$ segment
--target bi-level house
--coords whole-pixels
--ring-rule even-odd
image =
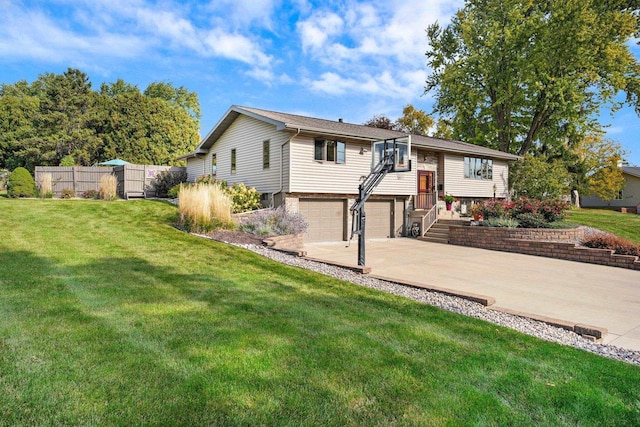
[[[373,141],[406,136],[399,132],[346,123],[340,119],[334,121],[239,106],[232,106],[192,153],[182,156],[187,162],[188,180],[193,181],[203,175],[211,174],[230,183],[240,182],[256,188],[262,195],[264,204],[274,206],[285,205],[288,210],[303,214],[309,225],[305,241],[324,241],[347,240],[351,229],[350,207],[357,197],[359,183],[371,172],[371,149]],[[437,211],[445,194],[451,195],[463,202],[507,196],[509,165],[517,156],[463,142],[411,135],[411,171],[387,174],[365,205],[367,238],[396,237],[405,233],[411,222],[418,218],[428,227],[437,220]]]

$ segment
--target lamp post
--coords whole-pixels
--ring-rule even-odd
[[[493,186],[493,199],[495,202],[496,198],[496,193],[497,187],[495,183]]]

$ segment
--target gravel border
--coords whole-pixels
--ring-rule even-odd
[[[363,286],[400,296],[456,313],[480,319],[516,330],[523,333],[549,341],[581,349],[605,357],[640,366],[640,352],[591,341],[573,332],[524,317],[492,310],[480,304],[462,298],[446,295],[440,293],[389,282],[364,275],[345,268],[309,260],[258,245],[223,242],[249,250],[273,260],[284,264],[310,270]],[[206,236],[199,237],[211,238]]]

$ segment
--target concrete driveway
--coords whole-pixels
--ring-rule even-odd
[[[584,324],[608,329],[601,342],[640,351],[640,272],[631,270],[526,255],[426,242],[405,238],[368,240],[366,246],[366,264],[374,275],[467,293],[485,295],[495,299],[495,304],[490,307],[564,321],[571,324]],[[353,240],[348,248],[346,242],[314,243],[304,244],[309,257],[345,264],[357,265],[357,241]]]

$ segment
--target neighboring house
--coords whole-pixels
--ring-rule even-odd
[[[264,205],[285,206],[290,210],[302,214],[309,224],[306,241],[348,240],[351,228],[350,205],[355,201],[359,184],[371,171],[371,142],[378,140],[402,137],[404,133],[365,126],[301,116],[233,105],[192,153],[181,157],[187,160],[188,179],[193,182],[202,175],[215,174],[216,178],[232,183],[239,182],[255,187],[262,195]],[[437,210],[436,200],[443,198],[446,193],[465,201],[507,196],[509,161],[517,160],[517,156],[462,142],[412,135],[411,172],[391,173],[383,179],[365,206],[367,238],[400,236],[410,224],[410,217]]]
[[[640,205],[640,167],[631,167],[623,166],[622,171],[625,182],[624,188],[619,192],[618,197],[612,200],[604,200],[596,196],[585,196],[581,198],[581,207],[601,207],[630,208],[634,210]]]

